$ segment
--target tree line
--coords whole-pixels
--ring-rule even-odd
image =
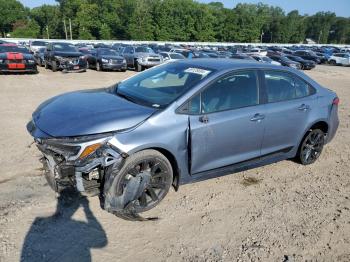
[[[233,9],[225,8],[221,2],[212,2],[208,4],[199,3],[193,0],[56,0],[58,5],[44,5],[30,9],[23,6],[18,0],[0,0],[0,31],[3,37],[8,36],[22,38],[40,38],[63,39],[69,38],[91,40],[89,39],[106,40],[115,39],[124,40],[180,41],[251,42],[276,43],[301,43],[307,38],[312,39],[318,43],[330,43],[339,44],[350,43],[350,17],[337,17],[333,12],[319,12],[313,15],[302,15],[296,10],[287,13],[279,7],[262,4],[237,4]]]

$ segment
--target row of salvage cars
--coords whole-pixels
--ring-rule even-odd
[[[350,65],[350,57],[349,52],[342,52],[326,54],[305,48],[300,48],[296,49],[290,48],[270,47],[260,48],[238,47],[234,48],[230,47],[209,47],[203,48],[190,46],[148,45],[137,46],[121,44],[108,45],[102,44],[91,45],[85,44],[75,44],[60,42],[31,41],[28,48],[23,45],[19,45],[12,43],[0,42],[0,72],[27,72],[38,73],[37,65],[50,69],[54,72],[58,71],[67,72],[84,72],[88,69],[94,69],[98,71],[119,71],[123,72],[129,69],[140,71],[170,61],[182,59],[213,58],[218,59],[225,58],[251,60],[290,67],[301,70],[312,70],[317,64],[328,63],[334,65]]]

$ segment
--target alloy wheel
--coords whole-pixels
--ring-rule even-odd
[[[300,151],[300,159],[302,163],[302,164],[306,165],[314,163],[320,155],[322,151],[324,144],[324,134],[321,130],[317,129],[316,130],[312,130],[305,138],[302,144]]]
[[[138,212],[143,212],[149,210],[155,206],[164,198],[168,191],[172,183],[172,176],[168,169],[167,165],[159,159],[155,158],[149,158],[140,161],[135,164],[128,169],[124,178],[123,182],[121,183],[121,187],[124,188],[132,177],[136,177],[139,173],[147,173],[151,177],[149,182],[145,189],[135,203],[135,210]]]

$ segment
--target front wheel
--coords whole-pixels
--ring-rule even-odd
[[[56,72],[57,70],[57,62],[56,61],[52,61],[52,63],[51,68],[53,72]]]
[[[98,71],[102,71],[102,67],[99,62],[96,62],[96,70]]]
[[[140,65],[136,60],[135,64],[135,68],[137,72],[141,72],[143,68],[142,65]]]
[[[107,174],[105,181],[104,193],[105,199],[105,206],[106,210],[117,215],[124,212],[131,205],[136,214],[147,211],[158,205],[167,194],[173,182],[173,172],[171,164],[165,156],[156,150],[145,150],[136,153],[127,158],[124,164],[120,170],[111,170],[110,174]]]
[[[317,160],[321,153],[325,142],[325,135],[323,131],[319,129],[315,129],[310,131],[305,135],[305,136],[300,146],[297,157],[301,164],[306,165],[312,164],[313,163]]]

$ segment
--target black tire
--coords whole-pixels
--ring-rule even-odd
[[[301,66],[300,70],[301,68],[301,70],[305,70],[305,67],[302,63]]]
[[[336,65],[336,61],[335,60],[331,60],[330,59],[329,64],[335,66]]]
[[[100,63],[98,62],[96,62],[96,70],[98,71],[102,71],[102,67]]]
[[[126,72],[126,69],[122,69],[119,71],[123,72]]]
[[[136,60],[135,63],[135,68],[136,72],[141,72],[143,68],[142,69],[142,65],[140,65]]]
[[[53,72],[56,72],[57,70],[57,62],[56,61],[52,61],[51,68]]]
[[[321,153],[324,145],[325,139],[325,135],[323,131],[319,129],[313,129],[315,130],[310,130],[304,137],[302,141],[298,151],[297,158],[300,163],[304,165],[308,165],[313,163],[317,160]]]
[[[120,170],[111,170],[106,175],[104,191],[105,199],[105,207],[111,207],[112,209],[107,211],[113,213],[113,209],[114,198],[122,195],[128,180],[143,172],[148,172],[151,174],[151,178],[150,182],[145,189],[140,198],[139,197],[135,203],[134,210],[138,213],[144,212],[150,210],[160,203],[162,199],[166,196],[173,182],[173,172],[171,164],[165,156],[156,150],[145,150],[136,153],[128,157]]]
[[[45,69],[49,69],[49,67],[46,60],[44,60],[44,65]]]

